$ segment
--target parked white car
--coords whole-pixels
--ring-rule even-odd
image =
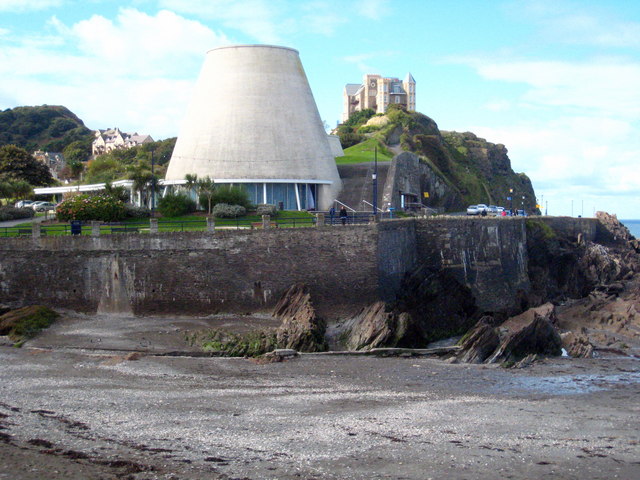
[[[476,205],[470,205],[467,209],[467,215],[478,215],[478,206]]]
[[[477,207],[477,214],[480,215],[485,215],[485,216],[490,212],[489,207],[485,204],[478,204]]]
[[[29,206],[35,211],[38,212],[50,211],[55,210],[56,206],[57,205],[51,202],[42,201],[38,201]]]
[[[29,208],[34,202],[31,200],[21,200],[17,202],[14,204],[15,208]]]

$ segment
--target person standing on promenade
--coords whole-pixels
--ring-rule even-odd
[[[348,214],[346,209],[343,205],[340,210],[340,216],[342,224],[342,225],[346,225]]]

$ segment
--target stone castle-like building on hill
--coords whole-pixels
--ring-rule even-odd
[[[120,131],[117,127],[111,129],[101,130],[97,130],[93,133],[95,137],[92,143],[92,155],[95,156],[113,151],[117,149],[127,149],[146,143],[153,142],[153,138],[149,135],[139,135],[137,132],[132,134]]]
[[[415,78],[408,72],[403,82],[397,78],[383,77],[381,75],[369,74],[363,75],[363,84],[346,84],[343,93],[343,111],[342,122],[346,122],[352,113],[356,112],[371,108],[377,113],[385,113],[389,104],[400,104],[405,106],[408,110],[415,111],[416,105],[416,85]]]
[[[403,105],[409,110],[416,110],[416,82],[411,74],[407,73],[403,80],[396,78],[367,74],[362,77],[362,83],[348,83],[344,86],[343,101],[342,121],[346,122],[352,113],[371,108],[377,113],[385,113],[389,104],[393,103]]]

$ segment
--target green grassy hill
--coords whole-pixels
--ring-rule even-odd
[[[391,147],[395,151],[407,151],[418,155],[420,162],[431,170],[431,176],[436,175],[448,194],[440,195],[439,204],[430,203],[430,206],[442,206],[448,209],[460,209],[470,204],[481,203],[508,206],[508,196],[517,196],[517,207],[523,204],[528,211],[534,211],[536,203],[535,193],[528,177],[523,173],[514,172],[505,146],[489,142],[469,132],[464,133],[440,131],[434,120],[420,113],[407,111],[392,104],[386,115],[375,115],[372,111],[338,127],[337,132],[344,144],[356,143],[344,149],[345,156],[336,158],[337,164],[359,163],[373,161],[374,146],[378,148],[378,161],[387,161],[392,159]],[[423,191],[429,190],[426,186]]]
[[[345,149],[344,150],[345,156],[335,158],[338,165],[344,164],[348,164],[368,162],[373,161],[377,151],[377,161],[382,162],[387,162],[392,160],[393,154],[388,150],[383,142],[376,138],[369,138],[369,139]]]
[[[0,145],[13,144],[32,152],[39,149],[52,152],[61,152],[66,146],[75,141],[92,141],[94,135],[75,114],[63,106],[53,106],[43,105],[18,107],[0,112]]]

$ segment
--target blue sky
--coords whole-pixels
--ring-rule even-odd
[[[343,84],[359,82],[365,72],[403,78],[410,71],[417,81],[417,110],[433,118],[442,130],[471,131],[491,142],[506,144],[514,170],[529,174],[537,194],[551,215],[592,215],[595,210],[605,210],[624,218],[640,218],[640,4],[637,0],[581,1],[564,0],[480,1],[382,0],[356,1],[323,0],[302,2],[295,0],[125,0],[118,2],[95,0],[0,0],[0,108],[46,104],[67,106],[92,129],[118,126],[124,130],[150,134],[157,139],[176,136],[206,51],[219,45],[264,43],[288,46],[298,49],[322,118],[333,126],[341,116]]]

